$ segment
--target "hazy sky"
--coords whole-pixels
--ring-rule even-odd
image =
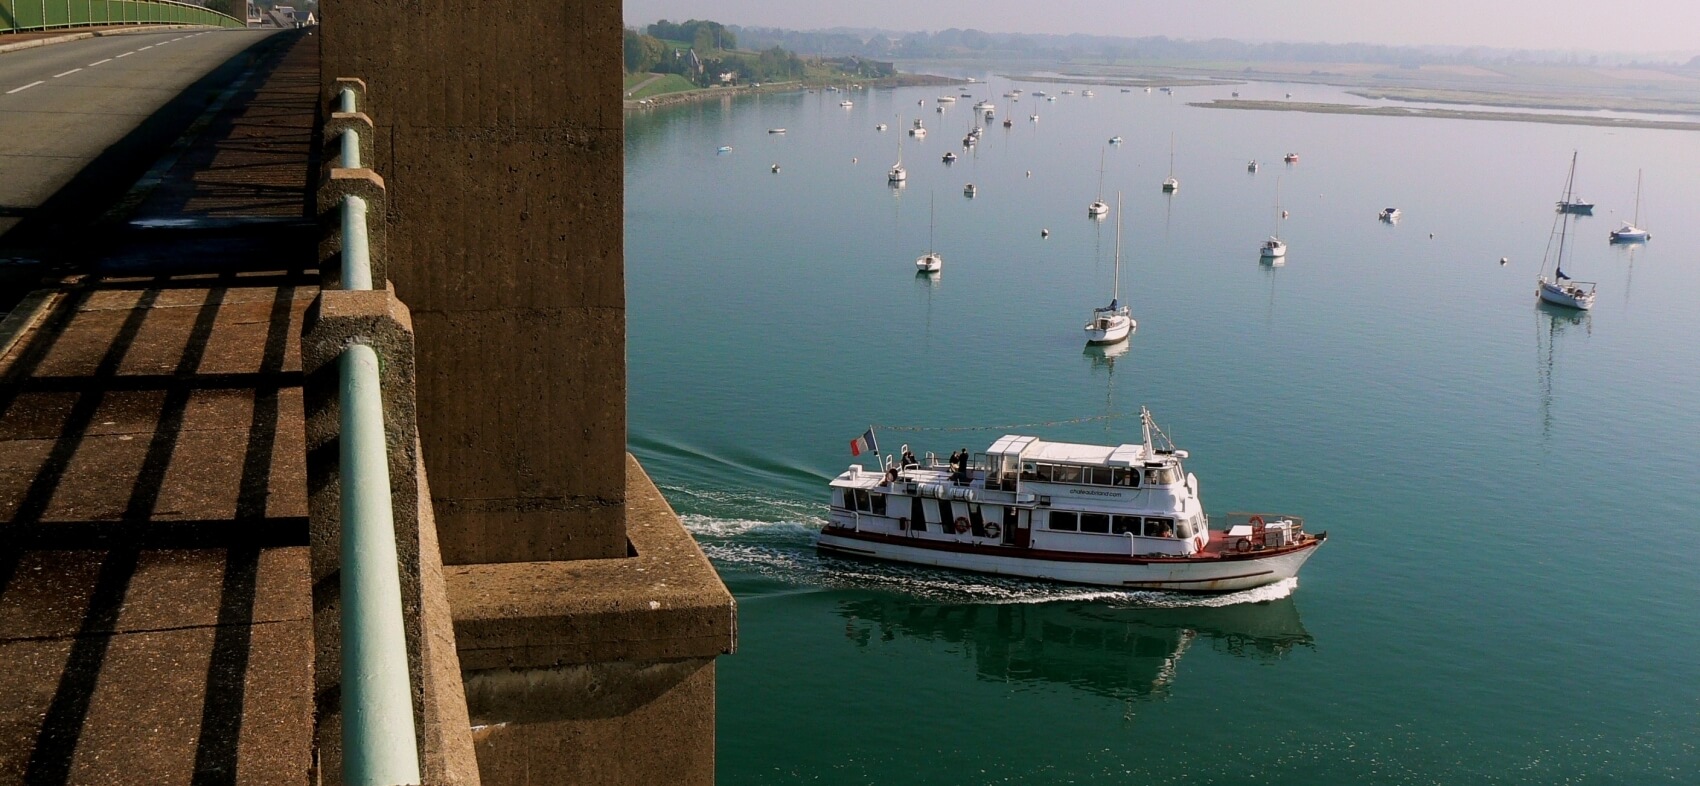
[[[806,29],[848,26],[906,30],[939,30],[954,27],[996,32],[1072,33],[1085,32],[1135,37],[1157,35],[1192,39],[1222,37],[1242,40],[1467,45],[1536,49],[1578,49],[1615,52],[1700,51],[1700,0],[1162,0],[769,0],[625,0],[624,15],[629,24],[643,24],[659,20],[710,19],[728,24]]]

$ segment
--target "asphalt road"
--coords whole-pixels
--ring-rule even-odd
[[[211,31],[176,30],[92,38],[0,54],[0,256],[9,244],[8,231],[30,216],[101,156],[108,153],[160,111],[215,70],[276,31],[221,30]],[[136,148],[134,157],[144,157],[161,151]],[[106,204],[88,204],[86,209],[104,211]],[[144,171],[151,161],[137,162]]]

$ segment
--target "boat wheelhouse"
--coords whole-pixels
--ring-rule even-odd
[[[826,552],[1003,575],[1128,588],[1221,592],[1253,588],[1292,578],[1326,538],[1326,533],[1310,534],[1299,517],[1275,514],[1228,514],[1223,529],[1213,529],[1198,496],[1198,480],[1181,465],[1188,453],[1175,449],[1143,409],[1144,443],[1109,446],[1044,441],[1034,436],[1004,435],[976,456],[962,449],[943,462],[933,452],[918,460],[905,445],[897,457],[880,457],[871,432],[852,444],[874,450],[877,466],[872,472],[855,463],[831,482],[832,498],[828,521],[817,537],[817,547]]]

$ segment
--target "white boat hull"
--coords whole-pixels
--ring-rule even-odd
[[[1542,277],[1538,282],[1537,294],[1541,300],[1561,306],[1583,310],[1590,310],[1596,296],[1594,292],[1572,285],[1565,285]]]
[[[1621,243],[1644,242],[1650,239],[1650,234],[1644,230],[1636,228],[1626,228],[1610,232],[1610,242]]]
[[[942,256],[935,254],[929,254],[919,257],[916,261],[917,271],[927,273],[940,272],[942,269]]]
[[[1263,259],[1270,259],[1283,258],[1286,254],[1286,247],[1284,243],[1280,245],[1267,245],[1263,246],[1260,252]]]
[[[833,553],[984,573],[1098,586],[1202,592],[1229,592],[1259,587],[1292,578],[1326,538],[1314,537],[1297,546],[1246,555],[1152,559],[1095,557],[967,543],[926,546],[904,544],[905,537],[858,531],[826,526],[817,537],[817,548]]]
[[[1083,327],[1088,345],[1105,345],[1119,343],[1127,339],[1135,327],[1135,321],[1127,316],[1096,318]]]

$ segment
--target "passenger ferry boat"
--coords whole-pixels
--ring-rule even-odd
[[[1328,535],[1306,533],[1302,518],[1278,514],[1228,514],[1223,529],[1212,529],[1198,497],[1198,480],[1182,468],[1187,451],[1177,450],[1142,407],[1143,443],[1111,446],[1048,442],[1032,436],[1004,435],[976,457],[962,449],[946,463],[930,452],[918,461],[904,445],[898,457],[880,457],[872,429],[851,444],[854,455],[871,449],[877,464],[872,472],[855,463],[831,482],[832,498],[828,522],[817,537],[816,546],[825,552],[973,571],[1091,585],[1200,592],[1237,591],[1293,578]]]

